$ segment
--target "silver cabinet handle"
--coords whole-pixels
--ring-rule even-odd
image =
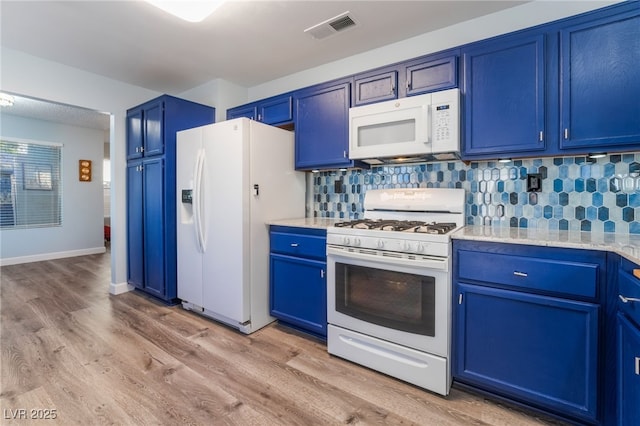
[[[640,302],[640,298],[634,298],[626,297],[622,295],[619,295],[619,299],[624,303],[635,302]]]
[[[564,131],[564,139],[569,139],[569,132],[568,128],[565,128]]]
[[[293,247],[298,247],[298,243],[291,243],[290,246]]]
[[[635,357],[635,373],[636,375],[640,375],[640,357]]]
[[[515,271],[512,273],[516,276],[523,277],[528,277],[528,274],[524,272]]]
[[[323,278],[325,277],[325,272],[322,268],[320,271],[320,275],[322,279]]]

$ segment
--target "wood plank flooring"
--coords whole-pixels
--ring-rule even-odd
[[[330,355],[324,343],[277,324],[273,324],[248,336],[177,307],[168,307],[135,292],[114,296],[108,294],[110,278],[109,258],[106,254],[2,267],[0,294],[1,347],[0,396],[0,424],[121,425],[314,425],[353,424],[428,425],[528,425],[559,424],[489,401],[456,388],[445,398]]]

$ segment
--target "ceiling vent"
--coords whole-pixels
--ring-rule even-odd
[[[348,11],[343,13],[304,30],[304,32],[309,34],[316,39],[323,39],[345,30],[356,26],[356,22]]]

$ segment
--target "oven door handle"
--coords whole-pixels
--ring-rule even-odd
[[[401,257],[396,257],[393,252],[388,252],[376,250],[372,250],[368,252],[362,252],[357,249],[350,249],[340,246],[327,245],[327,251],[328,261],[330,256],[339,256],[346,259],[351,259],[371,261],[404,266],[428,268],[434,270],[448,271],[448,258],[444,258],[425,255],[418,255],[413,259],[408,259]]]

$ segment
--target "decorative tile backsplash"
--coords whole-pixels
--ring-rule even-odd
[[[366,170],[354,170],[313,173],[313,195],[309,201],[315,217],[362,218],[364,194],[368,189],[422,187],[464,188],[467,194],[466,211],[466,223],[472,225],[508,226],[549,230],[575,230],[640,234],[640,152],[622,154],[613,154],[597,159],[589,159],[584,156],[517,160],[507,163],[491,161],[472,162],[468,165],[460,161],[401,166],[379,166]],[[537,192],[527,191],[528,184],[537,177],[541,178],[541,190]]]

